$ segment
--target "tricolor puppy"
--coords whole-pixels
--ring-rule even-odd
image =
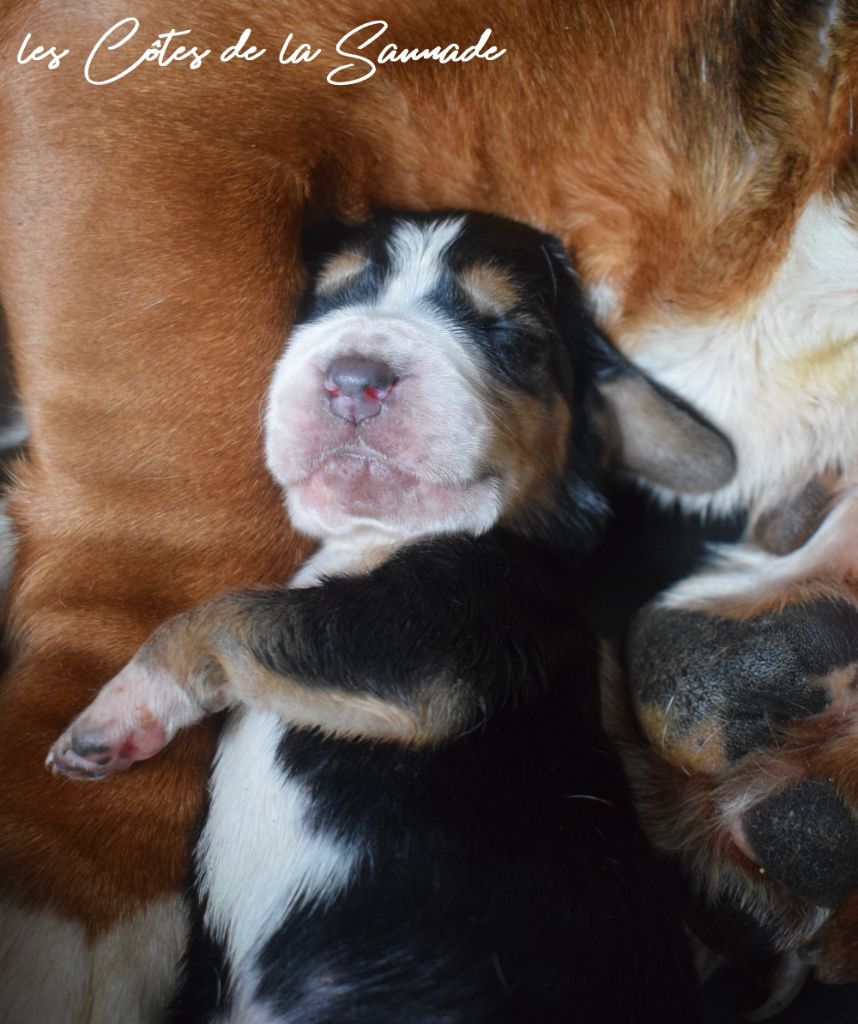
[[[213,767],[210,802],[195,854],[193,928],[175,1020],[271,1022],[417,1022],[689,1021],[695,990],[678,919],[637,829],[623,776],[600,728],[596,641],[576,609],[576,577],[607,510],[598,483],[610,460],[676,490],[699,491],[726,483],[734,468],[731,445],[692,411],[630,367],[597,332],[584,311],[576,280],[555,239],[519,224],[484,215],[386,215],[345,233],[315,268],[298,325],[273,375],[265,423],[266,461],[284,492],[292,522],[321,544],[289,586],[230,594],[165,622],[54,745],[48,764],[71,777],[99,779],[159,752],[178,730],[217,710],[233,708]]]

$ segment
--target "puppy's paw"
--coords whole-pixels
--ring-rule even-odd
[[[50,750],[45,764],[52,770],[75,779],[97,780],[126,769],[136,762],[153,757],[170,742],[177,730],[202,718],[205,712],[176,681],[164,672],[140,663],[135,659],[101,690],[96,698],[72,723]]]

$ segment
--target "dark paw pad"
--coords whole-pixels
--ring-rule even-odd
[[[797,783],[770,797],[750,809],[744,816],[743,825],[746,842],[758,863],[800,898],[820,907],[833,908],[839,905],[848,894],[858,887],[858,822],[837,794],[833,785],[821,780],[808,779]]]
[[[630,637],[628,661],[631,692],[649,740],[664,750],[666,756],[701,770],[723,767],[753,751],[778,745],[788,722],[822,714],[852,682],[858,660],[858,608],[843,600],[819,599],[750,620],[740,621],[700,612],[651,606],[643,610],[635,621]],[[713,764],[713,749],[717,749],[718,757]]]
[[[74,737],[72,741],[72,746],[75,752],[82,757],[88,758],[94,761],[98,761],[100,756],[110,756],[111,748],[109,744],[102,740],[79,737]]]

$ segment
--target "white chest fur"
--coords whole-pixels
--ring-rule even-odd
[[[798,219],[787,255],[769,285],[748,307],[734,316],[707,321],[675,318],[624,339],[638,364],[697,407],[733,439],[739,458],[739,472],[732,483],[715,494],[711,505],[720,510],[761,499],[767,504],[786,497],[825,468],[855,469],[858,463],[858,232],[844,209],[817,197],[810,201]],[[691,503],[701,505],[711,503],[703,497]]]
[[[277,748],[288,731],[277,715],[249,708],[234,713],[222,734],[212,773],[209,815],[196,852],[202,895],[207,898],[206,924],[217,939],[225,944],[235,985],[233,1012],[241,1015],[252,1005],[255,985],[254,965],[257,955],[277,927],[300,905],[331,899],[347,885],[360,852],[308,824],[309,797],[299,781],[290,777],[277,763]],[[292,585],[311,586],[322,573],[344,569],[354,558],[354,550],[336,552],[323,548],[296,576]]]
[[[212,776],[210,813],[197,850],[202,894],[207,897],[206,924],[213,934],[226,945],[236,986],[234,1010],[241,1011],[253,995],[253,967],[256,956],[272,933],[296,906],[333,897],[348,882],[358,852],[307,825],[308,797],[301,784],[284,773],[276,763],[276,750],[286,731],[276,714],[247,709],[234,714],[221,741]]]

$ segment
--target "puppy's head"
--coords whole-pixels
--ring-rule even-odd
[[[603,512],[597,478],[609,461],[619,462],[663,488],[692,492],[714,489],[732,476],[734,458],[729,443],[690,409],[643,377],[608,344],[587,316],[578,284],[557,240],[525,225],[494,216],[470,214],[383,214],[364,225],[341,229],[310,262],[311,277],[296,328],[272,378],[266,416],[266,454],[270,470],[284,489],[293,524],[314,537],[327,538],[365,528],[404,537],[443,532],[481,533],[498,523],[579,543]]]

